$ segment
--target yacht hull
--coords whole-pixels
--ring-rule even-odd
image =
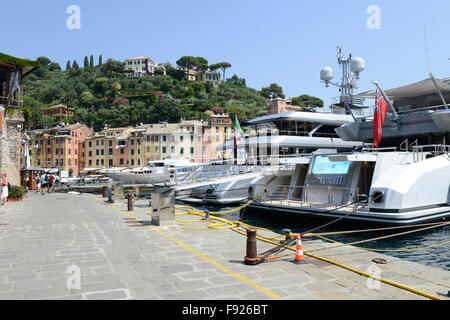
[[[369,211],[358,211],[332,210],[310,207],[296,207],[290,206],[286,200],[285,205],[255,202],[248,206],[248,210],[254,210],[259,212],[264,211],[268,211],[279,214],[292,214],[312,218],[323,218],[331,220],[341,218],[342,220],[389,225],[411,225],[431,222],[446,221],[450,220],[450,205],[446,204],[440,205],[432,208],[418,209],[413,208],[409,210],[405,209],[400,212],[396,212],[396,210],[379,212]]]

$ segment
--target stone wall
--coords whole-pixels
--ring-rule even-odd
[[[20,185],[20,150],[22,142],[22,135],[21,131],[23,126],[24,119],[23,114],[19,109],[11,109],[7,111],[6,110],[3,122],[3,129],[1,133],[0,145],[1,149],[0,162],[0,167],[1,173],[6,173],[9,181],[11,185]]]

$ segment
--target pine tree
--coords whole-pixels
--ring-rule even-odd
[[[76,61],[77,60],[74,60],[72,66],[73,69],[78,69],[79,67]]]
[[[91,55],[90,58],[90,68],[94,68],[94,62],[93,55]]]
[[[100,55],[99,58],[99,66],[103,65],[102,64],[102,55]]]
[[[70,60],[68,60],[66,66],[66,70],[70,70],[71,69]]]
[[[89,66],[89,61],[87,56],[85,56],[84,59],[84,67],[86,70]]]

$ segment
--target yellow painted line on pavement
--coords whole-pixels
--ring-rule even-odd
[[[243,282],[253,288],[265,294],[269,297],[273,299],[279,300],[283,300],[283,297],[270,290],[239,274],[224,266],[200,252],[196,250],[177,239],[173,237],[153,226],[147,226],[151,229],[155,231],[170,240],[174,242],[186,250],[192,253],[211,264],[222,271]],[[137,220],[135,217],[128,213],[119,209],[111,204],[105,203],[117,211],[126,216]],[[95,199],[101,202],[106,203],[97,197],[98,196],[93,195]]]

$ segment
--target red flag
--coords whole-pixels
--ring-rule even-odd
[[[385,118],[387,112],[389,107],[385,100],[381,95],[380,97],[380,93],[377,89],[375,100],[375,106],[374,115],[373,128],[374,144],[377,148],[378,147],[382,137],[382,128],[384,124]]]

